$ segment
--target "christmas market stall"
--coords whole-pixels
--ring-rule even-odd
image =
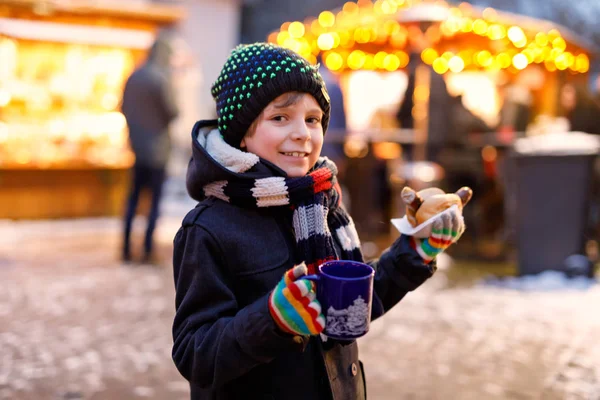
[[[128,146],[126,121],[120,111],[120,102],[125,81],[136,65],[143,60],[159,28],[176,23],[184,16],[179,8],[165,5],[74,1],[70,2],[22,0],[7,0],[0,5],[0,218],[23,219],[116,215],[121,212],[128,183],[127,175],[134,158]]]
[[[317,16],[300,21],[286,22],[268,36],[268,41],[293,49],[313,63],[321,62],[336,78],[344,94],[347,127],[343,148],[351,166],[352,159],[361,158],[361,165],[353,173],[365,174],[364,179],[354,176],[346,183],[360,182],[357,196],[349,189],[353,211],[357,216],[357,225],[362,232],[384,233],[389,225],[386,221],[402,208],[400,204],[386,204],[382,179],[376,179],[378,166],[385,163],[387,183],[400,185],[412,177],[431,184],[442,178],[444,170],[429,161],[429,151],[437,141],[443,144],[450,129],[442,114],[449,111],[449,98],[458,98],[470,113],[483,120],[491,130],[485,135],[475,135],[466,139],[481,164],[478,172],[494,179],[498,157],[502,150],[511,146],[515,139],[530,134],[503,121],[503,109],[514,85],[524,87],[532,116],[546,116],[545,120],[555,121],[560,112],[559,93],[565,82],[587,79],[595,47],[566,28],[550,22],[488,8],[479,8],[467,3],[453,4],[442,1],[412,0],[360,0],[346,3],[340,9],[323,11]],[[399,124],[397,111],[402,101],[412,100],[408,113],[411,121],[405,125]],[[441,100],[437,90],[441,85],[450,94]],[[412,169],[402,168],[408,160]],[[371,193],[372,200],[365,200],[366,193]],[[379,186],[365,188],[365,184]]]

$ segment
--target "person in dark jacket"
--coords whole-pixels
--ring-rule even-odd
[[[600,134],[600,126],[599,122],[600,108],[600,103],[597,102],[584,84],[578,84],[566,83],[561,90],[560,100],[563,111],[570,124],[570,131],[583,132],[593,134]]]
[[[358,235],[341,202],[335,164],[320,154],[329,119],[330,102],[326,87],[317,69],[296,53],[271,44],[257,43],[235,47],[211,90],[217,105],[218,120],[198,121],[192,129],[192,154],[187,173],[187,187],[190,195],[200,203],[186,215],[174,239],[173,265],[176,294],[172,357],[177,368],[190,383],[191,399],[336,399],[349,400],[366,398],[365,380],[356,341],[339,341],[320,335],[325,323],[312,284],[302,276],[314,273],[317,266],[326,260],[341,259],[363,261]],[[401,235],[379,258],[368,263],[376,269],[371,319],[378,318],[435,273],[435,256],[459,238],[465,228],[460,215],[452,214],[435,220],[433,237],[422,240]]]
[[[132,224],[136,211],[140,194],[143,189],[149,189],[151,193],[151,201],[144,244],[144,261],[152,261],[153,235],[159,212],[159,205],[166,173],[166,167],[171,149],[171,142],[168,128],[170,123],[176,118],[178,112],[171,85],[171,64],[176,55],[172,35],[167,31],[161,31],[151,48],[146,62],[133,72],[126,82],[123,95],[122,110],[128,124],[130,144],[135,155],[130,192],[127,201],[124,222],[122,257],[124,261],[131,261],[130,239]]]

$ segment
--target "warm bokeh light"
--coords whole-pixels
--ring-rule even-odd
[[[439,74],[443,74],[447,72],[448,70],[448,63],[446,59],[440,57],[435,60],[432,65],[435,72]]]
[[[325,64],[330,70],[335,71],[340,70],[343,65],[343,58],[339,53],[333,52],[329,53],[325,59]]]
[[[443,1],[434,2],[435,6],[447,7],[448,17],[440,23],[432,23],[423,30],[413,24],[402,23],[398,17],[401,10],[416,6],[421,0],[361,0],[345,2],[341,10],[321,12],[316,18],[307,19],[304,24],[298,21],[282,23],[280,30],[269,35],[269,40],[298,51],[308,59],[313,59],[321,53],[336,49],[344,61],[330,62],[340,72],[346,69],[368,69],[392,71],[404,68],[409,61],[404,55],[418,49],[423,63],[432,65],[437,73],[455,72],[476,69],[489,71],[503,69],[513,72],[533,63],[543,65],[550,71],[568,69],[573,73],[584,73],[589,71],[589,62],[582,58],[578,60],[579,55],[588,56],[574,43],[568,42],[557,29],[540,31],[539,27],[489,7],[482,11],[466,3],[454,6]]]
[[[520,53],[518,54],[517,54],[513,57],[512,62],[513,66],[519,70],[522,70],[526,68],[528,64],[528,60],[526,56],[524,54]]]
[[[305,33],[305,28],[304,24],[298,21],[294,21],[289,25],[288,30],[289,33],[292,38],[301,38]]]
[[[428,65],[432,65],[434,61],[438,58],[438,54],[436,50],[431,48],[427,48],[422,52],[421,57],[423,62]]]
[[[465,65],[463,59],[457,56],[453,56],[448,62],[448,67],[450,71],[456,73],[460,72],[464,69]]]
[[[481,153],[482,159],[486,162],[494,162],[497,158],[497,151],[495,147],[488,145],[486,147],[485,145],[481,151]]]
[[[335,22],[335,16],[332,12],[328,11],[325,11],[321,12],[318,18],[318,21],[321,26],[326,27],[330,27],[334,26]]]
[[[364,65],[365,59],[365,53],[359,50],[354,50],[356,51],[351,52],[347,59],[347,63],[350,68],[354,70],[358,70],[359,69]]]
[[[333,47],[335,43],[334,37],[329,33],[325,33],[321,35],[320,35],[317,42],[318,46],[319,49],[324,50],[331,50]]]

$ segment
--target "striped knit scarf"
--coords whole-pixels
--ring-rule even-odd
[[[291,206],[293,210],[293,224],[297,246],[303,261],[307,264],[309,274],[315,273],[316,267],[322,263],[336,258],[332,234],[336,235],[342,249],[341,259],[363,261],[359,239],[353,221],[341,205],[340,188],[336,180],[337,168],[329,159],[322,157],[308,175],[297,178],[288,178],[271,176],[257,179],[241,178],[210,183],[204,187],[205,195],[214,197],[242,207],[257,208],[283,206]]]

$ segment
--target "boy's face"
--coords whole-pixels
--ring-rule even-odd
[[[286,172],[289,177],[300,177],[305,175],[315,164],[320,154],[323,143],[323,128],[321,123],[323,113],[315,99],[310,94],[294,92],[290,92],[279,96],[268,105],[257,119],[241,142],[241,147],[271,162]]]

